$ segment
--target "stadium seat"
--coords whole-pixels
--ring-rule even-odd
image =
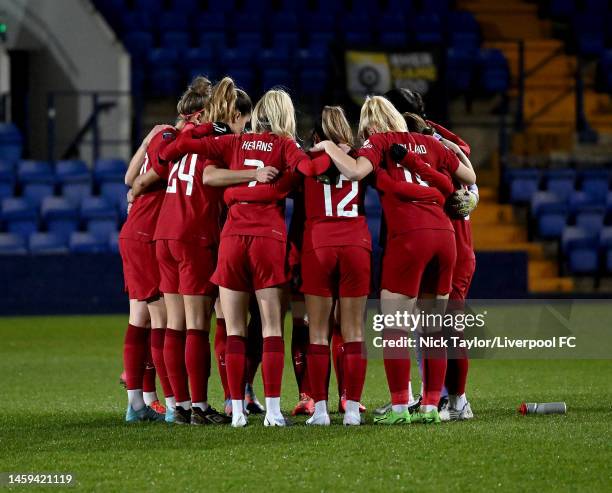
[[[468,52],[473,52],[478,49],[480,42],[480,29],[477,21],[472,13],[465,11],[450,11],[447,18],[447,22],[450,41],[450,46],[456,50]]]
[[[560,237],[565,227],[568,213],[568,207],[565,201],[553,193],[549,192],[535,192],[531,199],[531,214],[536,223],[538,236],[545,239],[554,239]]]
[[[580,186],[580,190],[590,197],[594,201],[601,201],[605,200],[609,190],[608,176],[597,177],[591,176],[584,176]]]
[[[100,240],[107,240],[110,234],[117,231],[117,221],[110,219],[92,219],[87,222],[87,232],[88,232],[95,237]]]
[[[566,19],[572,16],[575,11],[576,6],[574,0],[551,0],[549,4],[549,12],[551,17],[559,19]]]
[[[435,13],[426,13],[413,16],[411,24],[411,30],[414,34],[415,39],[417,43],[428,44],[440,44],[442,41],[442,28],[439,16]]]
[[[70,201],[74,204],[80,204],[83,198],[91,195],[92,187],[91,183],[67,183],[62,186],[62,196]]]
[[[429,0],[422,3],[422,8],[425,12],[429,12],[446,13],[449,9],[450,0]]]
[[[107,183],[103,183],[100,188],[100,195],[106,199],[111,205],[116,206],[121,203],[125,199],[128,188],[124,183],[118,183],[111,182]]]
[[[453,93],[463,93],[469,90],[472,83],[474,63],[474,57],[470,52],[456,49],[449,49],[447,52],[447,82],[450,88]]]
[[[76,232],[71,235],[69,243],[70,251],[74,253],[103,253],[108,252],[109,247],[108,244],[108,240],[101,240],[89,233],[85,232]]]
[[[605,271],[608,273],[612,273],[612,227],[606,227],[602,229],[599,240],[599,245],[602,256]]]
[[[149,32],[136,31],[132,32],[129,32],[124,35],[122,39],[124,46],[133,58],[141,58],[146,57],[153,48],[154,44],[153,35]]]
[[[235,49],[231,49],[225,51],[221,61],[223,67],[226,72],[232,74],[236,70],[252,70],[252,68],[254,61],[253,57],[247,52]]]
[[[135,11],[161,12],[164,6],[164,0],[133,0],[133,7]]]
[[[50,232],[46,233],[42,233],[33,233],[29,238],[29,249],[30,253],[38,255],[45,254],[65,254],[69,253],[67,242],[68,237],[56,234]]]
[[[111,253],[115,253],[118,254],[119,252],[119,232],[115,231],[110,234],[109,239],[109,249]]]
[[[170,31],[176,31],[189,32],[189,20],[187,12],[178,11],[174,11],[164,12],[164,15],[156,16],[157,24],[157,28],[161,34]]]
[[[25,199],[21,198],[6,198],[2,200],[2,219],[8,232],[18,234],[27,237],[38,229],[38,215],[36,207],[32,203]]]
[[[262,50],[263,46],[263,38],[260,32],[248,32],[237,34],[236,39],[236,49],[242,53],[248,54],[250,56],[256,56],[258,52]]]
[[[177,50],[181,51],[185,51],[189,49],[191,44],[190,37],[188,33],[183,31],[168,31],[161,34],[161,47],[164,48]]]
[[[221,33],[225,38],[226,26],[226,15],[222,12],[209,11],[205,13],[199,13],[194,22],[194,27],[195,33]]]
[[[480,76],[481,86],[484,91],[488,93],[502,93],[509,89],[510,82],[510,73],[507,61],[505,57],[501,51],[496,49],[482,49],[479,54]]]
[[[124,183],[127,166],[124,160],[118,159],[99,159],[95,162],[94,169],[94,176],[97,183],[115,182],[116,183]]]
[[[91,179],[91,173],[84,161],[78,160],[63,160],[57,162],[55,166],[55,181],[60,184],[71,183],[89,183]]]
[[[13,164],[6,161],[0,161],[0,199],[13,196],[15,187],[16,177],[14,166]]]
[[[236,9],[236,4],[235,0],[207,0],[207,8],[208,8],[207,12],[214,12],[212,13],[220,12],[233,13]]]
[[[115,208],[103,197],[97,197],[87,197],[82,200],[80,211],[80,216],[83,220],[88,221],[94,219],[107,219],[116,221],[117,215]]]
[[[79,211],[75,204],[63,197],[49,197],[43,200],[41,208],[41,215],[48,231],[65,238],[69,238],[70,234],[78,229],[79,219]]]
[[[308,49],[298,50],[298,62],[302,69],[320,69],[324,70],[327,69],[329,62],[327,48],[319,46],[310,46]]]
[[[312,69],[305,67],[299,72],[299,85],[301,93],[305,95],[321,95],[324,93],[328,80],[328,73],[326,70],[318,69]]]
[[[23,184],[33,183],[54,184],[54,177],[50,163],[45,161],[23,160],[18,163],[17,172],[19,182]]]
[[[599,239],[599,232],[595,233],[588,231],[576,226],[567,226],[564,230],[561,239],[561,251],[566,254],[573,250],[583,248],[590,248],[598,245]]]
[[[0,123],[0,159],[1,159],[10,163],[15,163],[21,158],[23,141],[21,134],[17,127],[11,123]]]
[[[595,235],[599,235],[603,227],[604,223],[605,212],[603,207],[594,207],[589,210],[581,211],[576,214],[575,220],[576,226],[589,233]]]
[[[276,69],[285,69],[290,68],[292,61],[290,56],[289,47],[285,46],[280,46],[265,50],[261,54],[260,59],[261,63],[264,68],[263,70]]]
[[[569,196],[567,201],[569,210],[567,211],[571,214],[574,215],[581,210],[593,207],[598,205],[600,206],[605,204],[605,202],[600,202],[593,199],[592,197],[581,191],[573,191]]]
[[[52,196],[54,192],[54,184],[38,183],[29,183],[22,186],[22,196],[29,201],[37,206],[39,206],[44,198]]]
[[[201,15],[200,8],[201,4],[200,0],[168,0],[170,11],[178,11],[187,13],[192,14]]]
[[[548,171],[545,176],[545,189],[549,192],[553,193],[561,199],[565,200],[574,193],[575,187],[574,185],[575,181],[575,171],[571,169],[554,169]]]
[[[276,86],[280,86],[290,88],[293,84],[293,80],[290,71],[285,69],[279,68],[275,68],[271,69],[264,69],[262,72],[262,84],[264,90],[268,90]]]
[[[195,48],[188,50],[185,55],[183,61],[183,65],[190,80],[199,75],[204,75],[210,78],[214,78],[217,72],[216,63],[213,50],[210,46],[202,46],[204,47]]]
[[[199,47],[210,47],[214,52],[219,53],[223,53],[227,48],[227,42],[226,37],[224,32],[209,32],[205,31],[200,35],[199,42]]]
[[[292,12],[286,12],[281,11],[276,13],[269,17],[268,23],[268,27],[271,32],[280,33],[295,33],[299,32],[300,27],[298,22],[298,18],[296,14]]]
[[[235,81],[236,85],[244,90],[248,93],[253,90],[254,86],[254,74],[252,70],[235,69],[231,72],[233,81]]]
[[[572,16],[572,21],[574,34],[579,53],[586,56],[599,55],[603,52],[605,45],[605,23],[606,19],[604,15],[600,15],[595,12],[586,11]]]
[[[150,15],[145,11],[122,11],[120,23],[123,33],[126,33],[134,31],[139,31],[148,32],[152,30],[153,24]]]
[[[509,183],[509,194],[510,202],[516,204],[529,202],[532,196],[538,189],[540,177],[539,171],[536,169],[526,168],[528,169],[508,169],[505,174],[507,183]]]
[[[299,34],[296,32],[293,33],[287,32],[274,33],[272,42],[272,46],[277,49],[281,47],[287,47],[290,52],[297,50],[300,44]]]
[[[27,254],[26,243],[25,238],[21,235],[14,234],[8,233],[0,233],[0,255],[23,255]]]

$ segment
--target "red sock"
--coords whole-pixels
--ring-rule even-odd
[[[166,329],[160,328],[153,328],[151,331],[151,353],[153,362],[165,396],[166,398],[173,396],[173,392],[167,373],[164,360],[163,351]]]
[[[226,342],[227,336],[226,331],[225,320],[221,318],[217,318],[216,323],[216,329],[214,343],[215,357],[217,362],[217,366],[224,392],[224,399],[226,400],[230,398],[230,393],[227,379],[227,375],[225,361]]]
[[[124,340],[124,349],[123,354],[124,366],[126,377],[126,386],[128,390],[142,389],[145,368],[146,344],[146,336],[149,329],[128,324]]]
[[[192,402],[208,402],[208,380],[210,372],[211,357],[210,352],[209,335],[207,331],[202,330],[188,329],[187,332],[185,350],[185,363],[190,386]]]
[[[262,349],[263,343],[261,321],[258,309],[256,303],[251,303],[250,309],[251,317],[247,328],[248,332],[246,346],[246,382],[252,386],[258,368],[262,360]]]
[[[299,393],[311,394],[309,382],[309,378],[307,370],[307,351],[309,347],[309,331],[307,326],[302,319],[293,319],[293,330],[292,334],[291,347],[293,366]]]
[[[309,344],[307,355],[307,365],[308,377],[310,384],[310,396],[317,402],[324,400],[328,400],[328,388],[329,384],[328,380],[330,360],[330,351],[328,345]]]
[[[155,367],[153,361],[151,350],[151,330],[146,330],[145,355],[145,369],[143,377],[143,381],[142,386],[143,392],[156,392],[156,384],[155,386],[156,372]]]
[[[360,401],[365,381],[367,362],[365,355],[365,343],[362,341],[344,342],[344,383],[346,390],[346,399],[358,402]]]
[[[180,331],[167,329],[164,340],[164,360],[168,377],[170,381],[176,402],[182,402],[190,400],[187,382],[185,363],[185,331]]]
[[[442,388],[444,384],[447,364],[445,348],[429,347],[423,348],[423,396],[422,405],[438,405]],[[435,333],[424,336],[433,341],[443,340],[443,336],[441,332]]]
[[[265,397],[280,397],[282,378],[284,366],[284,342],[282,337],[278,336],[271,336],[263,339],[262,372],[264,387],[264,391]]]
[[[339,324],[334,324],[332,335],[331,344],[332,358],[337,382],[339,398],[345,393],[343,369],[344,369],[344,365],[343,361],[344,357],[344,343]]]
[[[231,399],[236,400],[243,400],[245,395],[245,378],[246,356],[246,338],[239,336],[227,336],[225,356],[225,363]]]
[[[385,371],[391,396],[391,402],[395,405],[407,405],[409,402],[409,394],[408,389],[410,381],[410,355],[408,347],[388,347],[392,345],[388,343],[384,347],[383,352]],[[392,341],[395,346],[404,337],[412,337],[407,332],[399,330],[388,329],[383,332],[384,341]]]

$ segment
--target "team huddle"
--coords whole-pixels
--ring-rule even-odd
[[[130,317],[124,345],[124,380],[128,395],[126,422],[163,421],[182,424],[247,426],[249,414],[265,412],[264,426],[288,426],[289,420],[282,414],[280,398],[285,359],[284,318],[290,304],[292,317],[291,354],[300,398],[292,413],[309,415],[306,425],[330,425],[328,402],[331,361],[334,367],[344,425],[360,425],[365,408],[360,403],[368,364],[364,339],[367,297],[372,293],[372,240],[366,219],[365,187],[373,187],[379,195],[384,217],[380,240],[383,252],[379,297],[381,313],[416,312],[424,297],[435,314],[461,310],[475,269],[469,214],[477,205],[476,177],[469,159],[470,147],[453,133],[424,117],[424,103],[418,94],[402,89],[367,98],[360,112],[358,145],[343,110],[337,106],[325,106],[314,125],[310,150],[306,153],[296,141],[296,116],[289,94],[277,89],[267,91],[254,107],[248,95],[227,76],[213,86],[205,77],[197,77],[179,100],[177,125],[159,125],[153,128],[131,160],[127,173],[129,213],[119,237],[126,289],[130,300]],[[421,398],[415,399],[410,384],[410,352],[398,343],[408,329],[399,326],[384,328],[383,358],[392,402],[375,410],[374,424],[436,423],[473,417],[465,392],[469,361],[465,352],[448,357],[443,347],[418,351],[422,383]],[[226,405],[221,413],[208,404],[208,382],[211,371],[210,327],[214,310],[216,323],[214,351]],[[253,380],[260,365],[266,404],[262,406],[253,390]],[[418,330],[416,337],[444,338],[442,326]],[[294,205],[289,228],[285,225],[285,198],[292,197]],[[160,404],[155,391],[156,374],[164,391],[165,405]]]

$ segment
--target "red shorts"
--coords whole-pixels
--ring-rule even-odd
[[[155,243],[128,239],[119,239],[119,248],[123,265],[125,291],[128,293],[129,299],[134,299],[142,301],[151,299],[160,295],[159,283],[160,281],[160,276],[158,264],[155,253]]]
[[[450,294],[452,278],[456,257],[456,247],[453,230],[420,229],[396,236],[388,239],[383,259],[381,288],[396,293],[411,297],[418,297],[420,284],[427,265],[431,263],[437,263],[437,268],[434,274],[435,281],[433,288],[435,294]]]
[[[216,297],[217,289],[210,279],[215,269],[216,259],[216,249],[193,243],[184,242],[177,240],[156,240],[156,253],[159,264],[161,281],[159,288],[164,293],[176,293],[184,295],[200,295]]]
[[[451,300],[464,301],[466,298],[469,290],[475,270],[475,266],[476,262],[474,256],[471,256],[466,258],[458,259],[453,272],[452,289],[449,297]]]
[[[286,242],[267,237],[253,236],[234,235],[222,237],[220,245],[217,268],[211,280],[219,286],[236,291],[249,292],[284,284],[289,281],[289,271],[286,258]]]
[[[358,246],[334,246],[318,248],[302,253],[302,286],[301,291],[306,294],[325,297],[355,297],[368,296],[370,289],[371,253],[368,249]]]

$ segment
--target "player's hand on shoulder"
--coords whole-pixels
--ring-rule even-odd
[[[272,166],[265,166],[256,170],[255,174],[255,178],[257,182],[262,183],[269,183],[273,181],[277,177],[279,173],[278,169]]]
[[[399,144],[392,144],[390,150],[390,155],[394,162],[401,163],[401,161],[405,158],[408,153],[407,148]]]
[[[170,128],[174,128],[170,125],[166,124],[157,124],[159,125],[155,125],[145,137],[142,144],[145,149],[149,145],[152,139],[159,133]]]

